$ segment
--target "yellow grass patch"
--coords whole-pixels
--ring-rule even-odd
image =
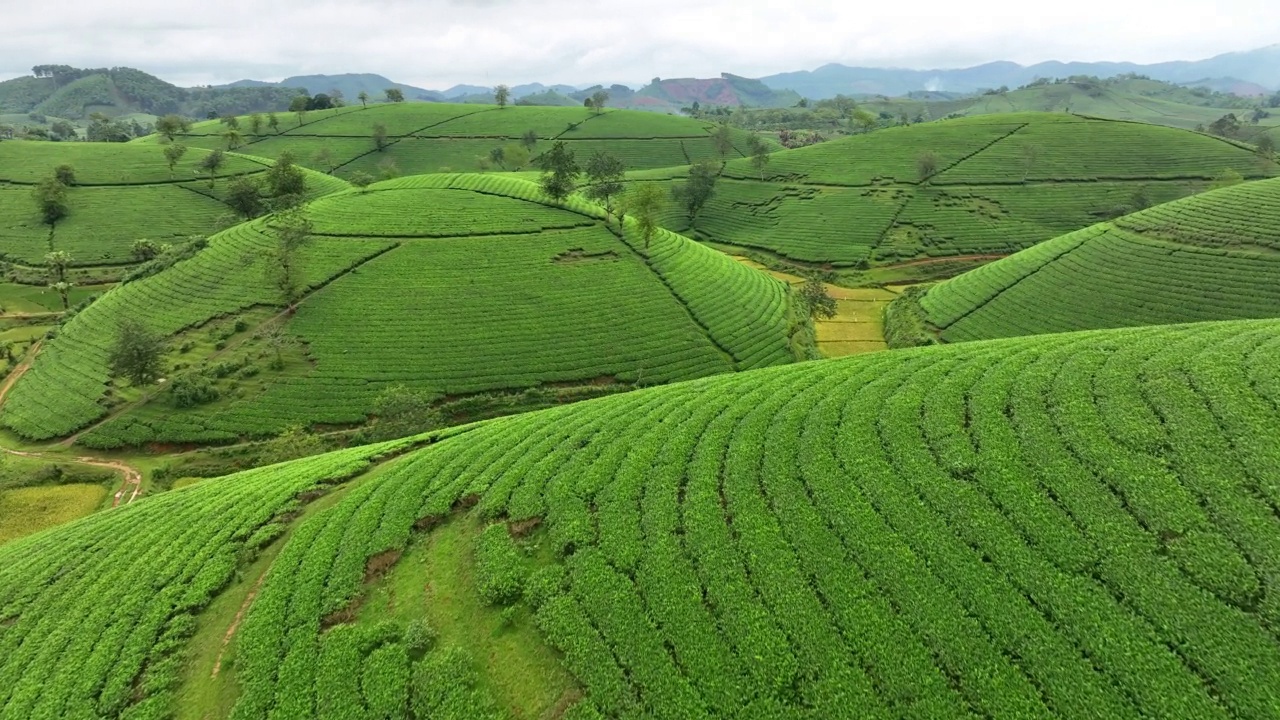
[[[108,489],[101,485],[85,484],[74,484],[57,486],[20,488],[14,490],[0,491],[0,544],[21,537],[92,514],[102,505],[108,494]]]

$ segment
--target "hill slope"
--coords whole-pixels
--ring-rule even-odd
[[[1166,204],[1059,237],[936,286],[920,301],[944,340],[957,341],[1087,329],[1197,321],[1280,317],[1280,178],[1237,185]]]
[[[359,449],[237,475],[149,499],[0,548],[0,709],[15,718],[163,712],[180,696],[192,717],[279,717],[304,718],[365,711],[387,717],[537,717],[580,701],[569,717],[1143,717],[1268,718],[1280,701],[1280,478],[1278,321],[1256,321],[1069,334],[872,355],[708,379],[490,422],[394,460],[295,523],[298,495],[360,473],[367,458],[408,448]],[[571,678],[532,660],[542,641],[559,650]],[[252,573],[228,586],[236,571],[287,530]],[[217,615],[200,612],[224,586]],[[440,647],[422,641],[425,617]],[[242,625],[232,625],[236,607],[248,608]]]
[[[59,250],[70,252],[76,265],[88,266],[125,264],[135,261],[130,252],[133,241],[144,238],[166,243],[213,232],[218,221],[231,212],[218,193],[229,177],[264,173],[272,164],[271,160],[229,153],[211,190],[207,175],[198,165],[209,151],[194,149],[186,153],[171,171],[159,147],[137,144],[93,143],[5,142],[0,143],[0,254],[20,264],[39,265],[48,251]],[[68,215],[51,227],[44,223],[32,194],[33,186],[52,175],[55,168],[66,163],[74,168],[76,179],[67,196]],[[308,171],[308,195],[315,197],[350,186],[341,180]]]
[[[306,210],[313,230],[297,259],[305,294],[295,313],[280,313],[284,301],[271,281],[276,234],[272,216],[222,232],[194,258],[152,277],[124,285],[77,315],[46,347],[9,396],[0,421],[26,437],[47,438],[71,433],[116,408],[108,421],[82,438],[98,447],[151,442],[213,442],[273,434],[292,424],[357,424],[365,422],[379,393],[395,385],[451,396],[561,384],[665,382],[791,361],[789,301],[785,285],[679,236],[662,232],[646,255],[629,226],[625,240],[615,236],[601,209],[576,199],[564,208],[545,205],[535,184],[503,177],[435,175],[401,179],[319,200]],[[217,402],[183,411],[172,391],[138,398],[129,387],[108,381],[107,355],[119,323],[130,317],[144,318],[158,333],[175,337],[167,364],[176,385],[185,380],[217,386]],[[283,352],[258,330],[278,328],[294,342]]]
[[[301,164],[347,178],[357,170],[378,176],[390,162],[402,174],[476,170],[481,159],[487,162],[492,149],[514,145],[530,130],[539,138],[523,168],[533,168],[537,157],[551,147],[551,140],[564,140],[583,163],[595,150],[606,150],[620,157],[633,170],[683,165],[715,155],[708,122],[636,111],[608,110],[599,115],[583,107],[543,107],[429,103],[375,103],[364,109],[359,106],[307,113],[304,118],[282,113],[278,134],[264,125],[255,135],[247,118],[238,119],[247,143],[239,151],[273,158],[285,149],[293,153]],[[222,123],[214,121],[195,125],[181,141],[199,148],[227,147]],[[372,134],[378,124],[386,129],[385,147],[379,151]],[[745,132],[737,131],[739,152],[746,153]],[[160,137],[149,137],[134,141],[143,144],[160,143]],[[494,164],[494,170],[519,168]],[[328,152],[328,161],[317,157],[317,153]]]
[[[1276,162],[1260,158],[1246,146],[1195,133],[1154,125],[1090,119],[1071,115],[1034,113],[975,117],[900,127],[773,154],[762,178],[746,158],[729,162],[714,196],[691,225],[699,236],[718,242],[760,249],[797,261],[847,266],[961,256],[1010,253],[1112,216],[1136,202],[1149,203],[1174,199],[1208,188],[1210,180],[1227,168],[1254,179],[1280,173]],[[922,182],[920,158],[930,153],[936,161]]]

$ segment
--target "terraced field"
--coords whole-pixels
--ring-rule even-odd
[[[1138,123],[1090,119],[1073,115],[1028,113],[964,118],[891,129],[773,154],[763,176],[745,159],[730,161],[712,199],[691,224],[679,219],[673,227],[715,242],[766,251],[794,261],[844,267],[894,264],[918,259],[1013,253],[1040,242],[1142,206],[1176,199],[1208,188],[1216,176],[1229,169],[1247,178],[1266,178],[1280,172],[1275,162],[1258,157],[1249,147],[1184,130]],[[933,168],[922,178],[918,161],[924,153],[934,156]],[[663,180],[643,173],[635,180]]]
[[[246,436],[272,436],[291,424],[351,425],[366,422],[379,393],[397,384],[447,397],[566,384],[653,384],[790,362],[790,296],[785,285],[681,236],[661,231],[646,253],[632,225],[620,239],[597,206],[573,199],[564,207],[547,205],[533,183],[494,175],[435,175],[401,179],[324,198],[307,207],[313,234],[298,253],[307,295],[290,314],[269,280],[276,234],[271,217],[233,228],[211,239],[208,249],[158,275],[126,284],[77,315],[41,352],[31,369],[12,390],[0,421],[24,437],[38,440],[67,435],[106,418],[79,438],[94,448],[153,442],[226,442]],[[116,327],[128,317],[145,317],[155,331],[174,338],[167,361],[170,374],[205,377],[220,388],[217,402],[180,411],[167,391],[143,396],[109,379],[106,359]],[[256,329],[282,323],[292,361],[272,371],[272,352]],[[239,317],[208,356],[182,351]]]
[[[408,448],[357,449],[209,481],[0,547],[0,714],[12,717],[163,716],[178,694],[234,682],[220,707],[183,706],[192,717],[509,717],[651,717],[888,718],[892,717],[1273,718],[1280,703],[1280,369],[1280,321],[1241,321],[1031,337],[867,355],[693,381],[476,425],[387,464],[299,521],[292,520],[298,494],[362,472],[368,458]],[[560,655],[570,681],[548,671],[520,677],[533,690],[512,698],[486,643],[533,631]],[[445,609],[465,600],[440,594],[431,547],[477,526],[466,589],[488,606],[475,617],[455,618]],[[233,634],[220,675],[179,675],[194,635],[219,646]],[[246,599],[243,623],[211,625],[201,611],[221,591]],[[232,582],[233,575],[288,529],[268,568]],[[475,636],[455,623],[500,620],[502,630]],[[395,610],[378,616],[393,590]]]
[[[161,243],[208,235],[231,209],[220,199],[220,191],[229,177],[264,173],[272,164],[272,160],[228,153],[224,166],[217,171],[214,189],[209,189],[208,174],[198,168],[207,151],[192,148],[171,170],[160,148],[137,144],[93,143],[7,142],[0,144],[0,253],[10,260],[28,265],[41,265],[46,254],[56,249],[69,252],[77,266],[119,265],[134,262],[131,252],[133,241],[146,238]],[[75,168],[75,183],[67,193],[68,215],[51,227],[44,223],[32,195],[33,186],[53,174],[54,168],[66,164]],[[348,187],[344,181],[308,172],[309,195],[313,197]]]
[[[936,286],[920,302],[945,341],[963,341],[1062,331],[1211,320],[1280,317],[1280,180],[1264,180],[1229,187],[1166,204],[1059,237]]]
[[[564,140],[581,160],[602,149],[619,157],[633,170],[686,165],[704,158],[718,157],[708,123],[692,119],[639,111],[609,110],[599,114],[582,107],[495,106],[439,103],[378,103],[367,108],[353,107],[307,113],[300,124],[296,115],[280,113],[278,133],[264,126],[254,135],[248,118],[238,118],[245,143],[240,152],[273,158],[286,149],[311,168],[345,177],[361,171],[378,177],[389,162],[405,175],[442,172],[474,172],[481,158],[488,159],[491,150],[517,143],[531,130],[539,140],[530,150],[531,162],[555,140]],[[227,127],[218,120],[195,125],[180,141],[201,148],[229,147],[222,136]],[[741,157],[747,150],[745,131],[734,130],[734,157]],[[386,129],[386,146],[380,150],[372,137],[377,124]],[[326,150],[333,163],[327,167],[315,157]],[[134,143],[153,144],[161,140],[150,136]],[[495,171],[520,169],[496,163]]]

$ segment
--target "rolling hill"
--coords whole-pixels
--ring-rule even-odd
[[[1249,179],[1280,174],[1276,161],[1260,157],[1248,146],[1197,133],[1165,127],[1060,114],[1027,113],[955,119],[888,129],[773,154],[763,176],[745,158],[728,162],[714,196],[691,224],[676,222],[672,229],[692,232],[704,240],[764,251],[790,260],[839,267],[864,267],[977,255],[986,258],[1008,254],[1143,205],[1175,199],[1208,188],[1216,176],[1229,169]],[[637,173],[635,180],[667,180],[681,173]],[[921,157],[932,157],[926,176],[921,177]]]
[[[945,341],[976,340],[1030,334],[1212,320],[1280,317],[1280,178],[1236,185],[1158,206],[1053,239],[935,286],[920,300],[930,322],[940,329]]]
[[[377,103],[365,108],[357,106],[307,113],[302,119],[292,114],[280,115],[279,134],[264,126],[255,134],[246,118],[239,119],[245,144],[238,151],[271,158],[288,149],[304,165],[346,178],[359,171],[378,176],[390,165],[400,174],[474,171],[493,149],[517,144],[529,130],[539,137],[523,167],[531,167],[541,153],[550,148],[552,140],[564,140],[583,162],[596,150],[609,150],[634,170],[684,165],[715,155],[709,123],[653,113],[612,110],[597,114],[583,107],[542,107],[431,103]],[[195,125],[180,141],[192,146],[227,148],[223,124],[213,121]],[[372,135],[378,124],[386,129],[385,147],[380,151]],[[745,152],[746,132],[736,132],[740,152]],[[134,141],[139,144],[156,144],[163,139],[154,136]],[[327,151],[328,158],[317,157]]]
[[[357,425],[366,421],[380,392],[399,385],[449,398],[543,386],[660,383],[793,361],[791,299],[784,284],[682,237],[662,231],[646,252],[631,225],[620,239],[599,207],[576,199],[563,207],[547,205],[534,183],[492,175],[434,175],[400,179],[319,199],[306,209],[310,237],[290,262],[304,295],[290,311],[276,286],[279,216],[270,216],[219,233],[194,257],[157,274],[123,285],[79,313],[49,342],[6,399],[0,422],[26,438],[45,439],[69,434],[105,418],[79,438],[86,446],[105,447],[161,442],[221,442],[272,435],[291,425]],[[172,382],[146,394],[109,379],[107,357],[118,327],[128,318],[140,318],[171,341],[165,372]],[[213,387],[194,407],[184,407],[179,387]]]
[[[689,382],[466,427],[441,436],[348,450],[205,482],[0,546],[0,713],[13,717],[314,717],[658,717],[843,718],[1104,717],[1270,718],[1280,702],[1280,423],[1279,321],[1247,321],[1090,332],[955,345],[810,363]]]
[[[227,154],[225,164],[215,172],[214,188],[210,188],[207,173],[198,167],[208,151],[192,148],[171,169],[160,148],[139,144],[97,143],[4,142],[0,144],[0,254],[9,261],[25,265],[42,265],[46,254],[57,249],[70,253],[75,266],[121,265],[137,262],[131,253],[133,241],[141,239],[175,243],[193,236],[206,236],[215,230],[218,221],[232,211],[219,195],[228,178],[265,173],[274,161],[235,153]],[[32,195],[33,186],[51,176],[55,168],[63,164],[73,166],[76,178],[67,195],[68,214],[52,226],[45,224]],[[315,197],[349,187],[343,180],[307,171],[308,196]]]

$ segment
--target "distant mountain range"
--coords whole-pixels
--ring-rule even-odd
[[[968,93],[1005,86],[1017,87],[1041,78],[1057,78],[1081,75],[1105,78],[1134,73],[1173,83],[1207,85],[1213,89],[1225,91],[1231,87],[1236,94],[1257,94],[1280,89],[1280,43],[1251,51],[1230,53],[1199,61],[1177,61],[1144,65],[1124,62],[1047,62],[1026,66],[1010,62],[995,62],[963,69],[916,70],[904,69],[860,67],[830,64],[811,71],[788,72],[760,78],[764,84],[776,90],[791,90],[811,99],[826,99],[838,94],[898,96],[921,90]]]

